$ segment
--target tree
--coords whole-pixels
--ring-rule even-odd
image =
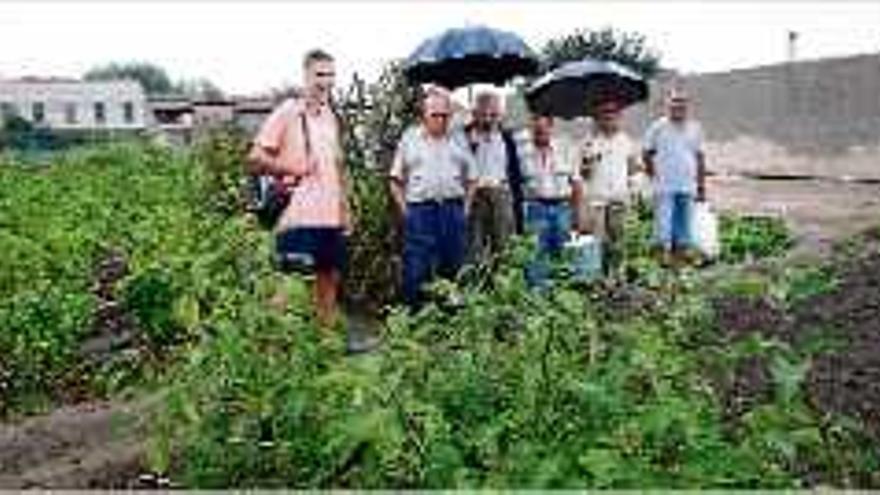
[[[660,53],[648,46],[643,35],[637,33],[620,31],[610,27],[599,30],[579,29],[573,33],[552,39],[543,46],[541,54],[545,68],[549,70],[569,61],[579,60],[587,57],[618,62],[633,69],[649,79],[656,75],[660,68]]]
[[[84,74],[83,79],[90,81],[125,79],[132,79],[139,82],[148,94],[159,94],[182,95],[194,98],[214,100],[223,99],[225,95],[221,88],[206,78],[183,79],[175,83],[164,68],[149,62],[134,62],[114,62],[93,68]]]
[[[205,78],[195,78],[197,79],[183,80],[176,84],[173,92],[183,94],[193,98],[208,100],[221,100],[225,98],[224,91],[218,86],[211,81]]]
[[[147,93],[158,94],[178,93],[166,71],[153,63],[136,61],[119,63],[115,62],[93,68],[84,74],[83,79],[90,81],[95,81],[121,79],[133,79],[139,82]]]
[[[399,60],[388,62],[383,69],[377,81],[367,86],[366,97],[370,103],[369,108],[364,120],[368,135],[366,141],[371,144],[370,155],[374,164],[383,169],[389,167],[398,142],[405,129],[417,121],[419,92],[417,87],[408,82],[403,71],[403,62]]]

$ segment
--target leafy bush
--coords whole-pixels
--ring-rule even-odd
[[[36,167],[26,163],[5,163],[0,169],[0,205],[3,228],[0,239],[0,324],[0,349],[4,399],[0,405],[0,415],[28,410],[59,398],[67,380],[92,381],[79,346],[100,329],[95,289],[97,283],[95,269],[109,250],[121,253],[128,268],[126,277],[114,283],[119,301],[139,324],[143,341],[158,349],[170,343],[184,341],[198,333],[185,324],[196,306],[210,303],[225,282],[249,275],[247,262],[268,264],[266,250],[254,248],[254,242],[263,242],[257,232],[249,232],[241,217],[230,219],[205,206],[205,183],[213,185],[192,155],[133,143],[87,148],[53,156],[54,164]],[[242,249],[254,249],[244,257]]]
[[[778,255],[789,249],[793,244],[793,239],[789,230],[782,219],[774,217],[764,217],[750,216],[740,217],[728,215],[722,215],[720,221],[721,259],[726,262],[739,262],[749,258],[753,259]]]
[[[524,244],[511,252],[492,277],[491,290],[461,287],[469,304],[453,313],[433,304],[414,316],[398,310],[386,320],[383,348],[373,355],[347,359],[338,345],[322,339],[301,311],[275,316],[249,303],[241,308],[241,321],[216,322],[223,330],[199,349],[173,377],[168,410],[161,415],[153,450],[154,468],[179,474],[179,482],[192,487],[264,487],[435,488],[439,487],[606,488],[798,487],[791,463],[800,458],[828,464],[828,439],[803,436],[821,424],[796,391],[800,376],[783,347],[766,347],[778,364],[779,400],[749,415],[744,429],[732,432],[723,420],[715,385],[706,371],[716,353],[728,356],[722,369],[729,373],[738,360],[712,334],[712,314],[705,302],[704,288],[690,275],[659,271],[655,279],[638,282],[653,306],[627,318],[606,318],[603,306],[610,302],[599,287],[587,291],[560,286],[545,297],[526,291],[520,266],[529,249]],[[863,466],[876,466],[876,457]]]

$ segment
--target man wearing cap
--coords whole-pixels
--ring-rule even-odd
[[[489,92],[482,92],[476,96],[472,124],[465,129],[465,136],[475,159],[475,183],[470,208],[468,245],[471,260],[480,261],[499,253],[507,240],[521,222],[521,214],[514,209],[521,204],[521,185],[519,159],[512,134],[501,127],[502,110],[499,95]]]
[[[565,243],[569,238],[571,232],[577,224],[583,194],[581,177],[576,159],[576,153],[553,136],[554,120],[552,116],[534,115],[531,120],[530,127],[521,138],[520,150],[523,175],[524,217],[526,232],[537,237],[538,246],[536,257],[526,266],[526,278],[531,287],[542,289],[547,287],[553,260],[561,255]]]
[[[252,172],[277,176],[292,191],[290,200],[276,224],[276,248],[283,267],[287,258],[309,259],[315,271],[314,295],[319,322],[326,328],[335,321],[340,281],[346,258],[345,236],[350,228],[343,159],[339,137],[339,122],[330,106],[330,95],[335,79],[335,68],[333,56],[317,48],[307,53],[303,63],[305,86],[303,95],[288,99],[272,112],[255,137],[248,160]],[[280,292],[275,299],[275,304],[283,307],[286,303],[286,295]]]
[[[630,201],[630,181],[640,166],[637,146],[620,126],[620,106],[617,101],[611,99],[600,103],[595,116],[595,128],[589,133],[582,151],[581,169],[583,175],[588,182],[586,195],[589,211],[587,216],[592,220],[592,229],[602,241],[606,269],[615,269],[623,261],[624,253],[621,245],[626,211]]]
[[[702,148],[702,132],[699,123],[689,117],[689,99],[681,89],[674,89],[667,94],[667,115],[654,122],[647,130],[643,144],[643,157],[648,175],[652,178],[655,196],[654,207],[656,240],[666,263],[675,260],[683,260],[693,246],[693,234],[690,229],[695,201],[704,201],[706,197],[705,178],[705,160]]]
[[[474,163],[473,156],[459,139],[453,139],[449,131],[449,124],[452,108],[449,94],[444,89],[432,88],[422,102],[421,124],[406,130],[398,146],[390,172],[392,196],[404,219],[403,288],[405,302],[412,308],[418,307],[421,301],[421,289],[434,272],[450,279],[456,275],[464,260],[466,245],[466,224],[465,201],[471,186]]]

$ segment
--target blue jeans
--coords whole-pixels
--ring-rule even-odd
[[[443,277],[452,278],[456,276],[464,260],[466,244],[466,227],[463,200],[447,200],[415,203],[408,203],[405,217],[403,267],[403,288],[405,303],[411,307],[416,307],[421,301],[420,288],[436,273]]]
[[[530,287],[546,288],[551,272],[551,262],[562,254],[564,244],[568,240],[572,223],[572,211],[570,205],[567,201],[551,201],[527,200],[524,206],[525,230],[528,235],[537,235],[537,251],[533,259],[526,265],[526,279]]]
[[[657,193],[655,197],[655,234],[658,245],[666,250],[691,248],[694,244],[691,226],[695,199],[694,194],[675,192]]]

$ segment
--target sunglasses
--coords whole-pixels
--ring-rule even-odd
[[[444,118],[449,118],[451,114],[447,113],[429,113],[428,117],[437,119]]]

